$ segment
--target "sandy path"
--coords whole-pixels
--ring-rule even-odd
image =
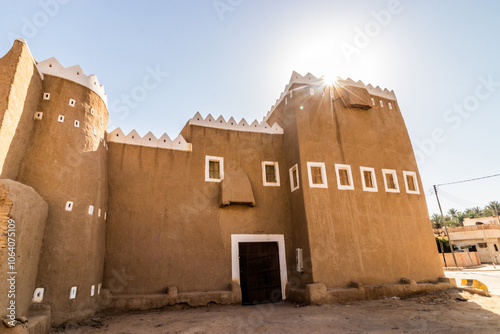
[[[496,296],[489,298],[467,293],[459,293],[454,291],[400,300],[390,299],[329,305],[299,307],[287,302],[254,306],[228,306],[210,305],[206,307],[190,308],[180,306],[146,312],[115,315],[109,314],[96,316],[82,325],[75,324],[56,330],[60,333],[164,333],[344,333],[449,333],[500,333],[500,297]],[[456,299],[465,297],[466,301],[460,301]]]

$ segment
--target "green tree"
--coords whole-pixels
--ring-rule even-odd
[[[442,227],[441,216],[437,214],[432,214],[430,218],[433,229],[434,228],[438,229]]]
[[[485,207],[483,211],[487,217],[488,216],[498,215],[500,210],[500,203],[497,201],[490,201]]]

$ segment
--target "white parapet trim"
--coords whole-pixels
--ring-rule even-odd
[[[138,134],[136,130],[132,130],[128,135],[125,135],[121,129],[118,128],[108,134],[108,142],[122,143],[125,144],[141,146],[157,148],[177,150],[184,151],[192,151],[192,144],[187,142],[181,135],[178,136],[172,141],[166,133],[162,135],[159,139],[155,137],[153,133],[149,131],[143,138]]]
[[[307,73],[304,77],[295,71],[294,70],[289,82],[285,87],[284,91],[280,95],[273,106],[272,106],[263,120],[266,122],[275,109],[286,97],[293,98],[293,91],[291,88],[293,84],[316,85],[323,85],[328,84],[325,80],[324,75],[318,78],[310,73]],[[374,87],[370,84],[366,85],[360,80],[356,82],[350,78],[345,79],[345,80],[339,77],[333,84],[341,87],[348,86],[352,86],[366,88],[371,95],[373,95],[396,101],[397,100],[393,90],[383,89],[378,86]]]
[[[90,89],[100,96],[102,100],[103,100],[107,108],[107,96],[104,90],[104,86],[100,85],[96,75],[85,75],[82,69],[79,65],[72,66],[66,68],[61,65],[56,58],[52,57],[48,59],[38,63],[37,66],[38,70],[42,73],[59,77],[75,82],[84,86]]]
[[[250,124],[243,118],[238,122],[232,117],[227,121],[220,115],[216,120],[210,113],[205,119],[198,111],[194,116],[194,117],[189,120],[188,124],[221,129],[228,130],[238,131],[253,132],[273,134],[283,134],[283,129],[276,123],[271,126],[265,121],[260,122],[260,123],[256,120]]]

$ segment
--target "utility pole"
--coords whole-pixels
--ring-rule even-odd
[[[438,204],[440,210],[442,223],[445,228],[446,235],[447,235],[450,247],[455,264],[458,269],[458,266],[454,252],[453,247],[453,245],[450,236],[448,232],[448,229],[445,222],[444,217],[440,203],[437,190],[437,186],[435,185],[433,185],[436,196]]]

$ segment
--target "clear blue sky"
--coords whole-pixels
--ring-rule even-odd
[[[306,74],[348,77],[395,91],[415,149],[420,153],[419,166],[426,193],[431,185],[499,173],[500,113],[500,19],[500,3],[495,1],[402,1],[262,0],[97,1],[56,0],[26,1],[2,0],[0,14],[0,54],[10,50],[12,36],[24,37],[38,61],[54,56],[65,66],[80,64],[87,74],[96,74],[107,91],[110,109],[110,131],[119,126],[127,133],[134,128],[142,135],[150,131],[160,137],[165,131],[172,137],[176,136],[190,117],[199,111],[204,115],[244,118],[248,121],[261,120],[287,84],[293,70]],[[443,202],[444,210],[454,207],[460,210],[500,199],[500,177],[483,181],[445,187]],[[150,71],[159,71],[158,84],[143,95],[143,81]],[[430,212],[437,212],[434,195],[427,198]],[[137,97],[126,103],[125,95],[131,96],[135,92]]]

